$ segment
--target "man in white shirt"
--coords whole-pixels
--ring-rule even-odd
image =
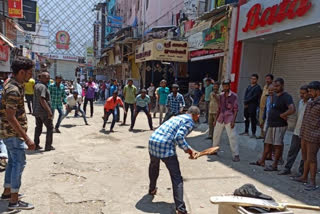
[[[291,145],[287,156],[287,162],[284,169],[280,172],[279,171],[279,175],[287,175],[291,173],[291,169],[294,163],[301,148],[301,139],[300,132],[303,119],[306,107],[309,99],[308,88],[307,86],[302,86],[300,89],[300,98],[297,116],[297,120],[293,136],[292,137]],[[300,162],[299,169],[299,173],[302,174],[304,170],[304,163],[302,159]]]
[[[79,92],[75,90],[74,92],[73,90],[73,95],[69,95],[67,98],[66,111],[65,115],[62,117],[62,121],[65,117],[67,117],[69,113],[73,110],[79,110],[82,115],[83,118],[86,125],[89,125],[86,118],[86,115],[82,109],[78,107],[80,106],[82,102],[82,97],[77,93]]]

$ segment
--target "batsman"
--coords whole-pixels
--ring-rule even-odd
[[[159,174],[160,160],[164,163],[169,171],[172,183],[173,189],[173,194],[176,207],[177,214],[186,214],[187,212],[185,203],[183,199],[183,180],[182,178],[176,151],[176,144],[188,154],[190,155],[190,159],[196,159],[199,155],[194,151],[193,151],[184,138],[193,130],[195,122],[199,120],[200,111],[198,107],[193,106],[189,108],[187,114],[180,115],[173,118],[162,124],[152,135],[149,140],[149,152],[150,156],[149,175],[150,182],[149,191],[149,195],[156,195],[157,191],[156,185]]]

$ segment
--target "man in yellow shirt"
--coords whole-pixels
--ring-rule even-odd
[[[34,88],[35,84],[35,80],[32,78],[26,83],[24,83],[25,87],[25,96],[27,103],[30,115],[31,113],[32,115],[33,102]]]

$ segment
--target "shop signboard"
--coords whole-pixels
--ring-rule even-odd
[[[253,0],[245,4],[240,7],[240,16],[239,25],[238,40],[243,40],[265,35],[297,28],[314,24],[320,23],[319,15],[320,13],[320,0],[267,0],[269,1],[261,0]]]
[[[12,18],[16,18],[19,19],[23,18],[23,1],[21,0],[8,0],[8,16]]]
[[[225,41],[225,33],[227,32],[228,26],[228,19],[224,19],[216,24],[211,28],[203,31],[203,37],[204,47],[207,47],[217,43],[224,43]]]
[[[187,62],[188,60],[188,43],[184,41],[162,40],[164,39],[155,39],[141,45],[137,47],[135,57],[135,62],[137,63],[154,60],[160,61],[179,62]]]
[[[79,57],[77,56],[66,55],[54,54],[44,54],[43,56],[47,57],[51,59],[61,60],[70,61],[74,61],[78,62]]]
[[[225,52],[221,49],[212,49],[214,50],[208,49],[205,49],[201,50],[191,51],[190,54],[189,53],[191,59],[197,57],[209,55],[220,53]]]

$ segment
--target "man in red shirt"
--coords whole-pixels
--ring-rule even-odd
[[[120,97],[118,97],[118,92],[116,91],[114,91],[112,97],[108,98],[104,106],[104,114],[103,121],[104,119],[103,129],[105,129],[106,124],[110,115],[111,115],[112,113],[113,117],[112,123],[110,128],[110,132],[114,132],[113,129],[116,122],[117,116],[119,113],[118,111],[117,113],[116,106],[119,104],[123,109],[124,105]],[[125,111],[124,109],[124,113],[126,113]]]

